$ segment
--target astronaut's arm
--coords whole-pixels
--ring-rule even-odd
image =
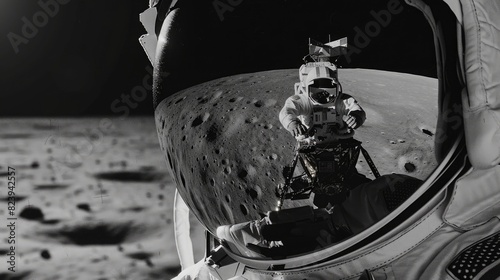
[[[353,116],[356,120],[356,124],[354,128],[357,128],[361,126],[365,122],[366,118],[366,114],[365,112],[356,100],[352,97],[350,97],[344,101],[345,106],[347,115]]]
[[[293,133],[293,130],[296,125],[301,123],[297,116],[304,115],[304,107],[301,100],[299,96],[295,95],[290,97],[286,100],[284,105],[279,114],[279,119],[284,128]]]

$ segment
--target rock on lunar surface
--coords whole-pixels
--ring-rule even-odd
[[[270,71],[232,76],[215,80],[183,90],[162,101],[155,111],[155,120],[161,148],[175,178],[180,194],[201,222],[214,234],[219,225],[238,223],[261,218],[259,213],[275,209],[277,202],[274,190],[278,183],[283,183],[282,168],[291,162],[295,140],[280,124],[278,114],[287,97],[293,94],[293,84],[298,81],[298,70],[292,69]],[[340,71],[339,76],[345,92],[365,101],[367,112],[367,130],[363,132],[359,129],[356,138],[362,141],[370,140],[366,147],[371,154],[376,164],[380,163],[383,167],[380,173],[401,172],[398,168],[398,157],[409,151],[414,142],[391,145],[386,137],[410,139],[422,137],[426,147],[428,162],[432,162],[432,140],[426,135],[407,134],[419,130],[415,128],[423,122],[432,127],[434,117],[431,113],[436,94],[434,79],[403,74],[368,70],[352,69]],[[408,116],[402,124],[403,118],[394,116],[390,106],[402,103],[408,93],[412,95],[418,94],[416,107],[426,107],[416,113],[428,119]],[[380,131],[401,131],[401,135],[382,135]],[[310,202],[306,200],[285,204],[285,208]],[[373,87],[383,77],[387,83],[384,87]],[[412,110],[399,109],[398,113],[412,114]],[[425,168],[432,169],[436,165],[428,164]],[[391,103],[382,102],[384,97]]]

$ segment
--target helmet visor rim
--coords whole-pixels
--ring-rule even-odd
[[[333,102],[336,98],[338,94],[338,88],[335,84],[333,87],[325,88],[319,88],[310,86],[309,89],[309,97],[315,102],[321,104],[325,104]]]

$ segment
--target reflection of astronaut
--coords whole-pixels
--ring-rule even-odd
[[[281,124],[295,136],[305,134],[311,127],[315,132],[315,137],[319,144],[337,141],[339,139],[351,138],[355,132],[350,129],[355,129],[362,125],[366,118],[365,112],[354,98],[347,94],[342,93],[339,89],[340,85],[337,80],[321,78],[313,81],[307,88],[308,95],[300,94],[293,95],[287,99],[279,115]]]
[[[334,64],[327,62],[316,62],[303,65],[300,70],[301,82],[295,85],[295,94],[287,99],[279,115],[281,124],[296,137],[300,135],[309,135],[314,134],[314,140],[319,151],[305,155],[301,155],[306,162],[318,170],[308,171],[312,173],[322,173],[326,179],[315,193],[314,204],[319,207],[326,207],[328,203],[334,205],[343,201],[348,193],[348,190],[370,180],[358,173],[354,170],[353,174],[334,169],[337,165],[348,166],[349,160],[345,162],[339,162],[339,149],[338,144],[345,139],[352,139],[355,129],[361,126],[366,118],[365,112],[352,96],[342,93],[340,84],[337,78],[337,70]],[[308,185],[308,181],[304,177],[303,181],[297,180],[290,185],[294,189],[300,189]],[[345,182],[340,184],[334,182]]]

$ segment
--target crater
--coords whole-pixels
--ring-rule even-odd
[[[135,206],[133,207],[129,207],[120,209],[120,212],[141,212],[147,208],[145,207],[139,206]]]
[[[62,190],[67,188],[70,186],[67,184],[60,184],[54,183],[56,184],[41,184],[35,185],[34,189],[37,190]]]
[[[7,133],[5,134],[0,134],[0,139],[27,139],[32,137],[34,135],[27,133]]]
[[[259,100],[255,102],[254,105],[255,107],[259,108],[263,106],[264,106],[264,102],[260,100]]]
[[[80,246],[105,245],[120,245],[125,243],[136,242],[139,240],[145,240],[150,236],[160,232],[160,225],[152,222],[147,223],[131,220],[123,220],[119,221],[115,218],[112,220],[82,220],[72,224],[65,223],[58,226],[37,231],[33,237],[38,240],[46,242],[55,242],[59,244],[72,244]]]
[[[421,131],[425,134],[429,136],[433,136],[434,134],[434,133],[427,129],[423,128],[421,128]]]
[[[244,179],[248,174],[249,173],[245,170],[243,169],[238,172],[238,177],[242,179]]]
[[[252,199],[257,199],[258,195],[258,192],[254,189],[247,189],[246,192]]]
[[[98,179],[115,181],[126,182],[152,182],[159,181],[164,178],[165,174],[163,173],[152,171],[143,170],[141,171],[117,171],[101,172],[94,174],[94,177]],[[170,157],[168,157],[171,165],[172,165]]]
[[[201,115],[197,116],[193,121],[191,125],[191,127],[195,127],[200,125],[206,121],[207,121],[210,116],[210,113],[206,112],[203,116]]]
[[[247,118],[245,121],[245,123],[250,124],[256,123],[258,120],[258,118],[257,117],[253,117],[251,118]]]
[[[240,204],[240,209],[242,213],[244,216],[248,215],[248,207],[247,209],[246,205],[242,204]]]
[[[70,229],[63,228],[60,232],[61,235],[67,238],[74,244],[82,246],[91,245],[118,245],[124,243],[131,229],[131,226],[126,224],[120,225],[112,225],[101,223],[103,224],[91,225],[92,224],[84,225],[80,225]]]
[[[173,103],[176,104],[177,104],[186,99],[186,96],[183,97],[178,99]]]
[[[407,172],[411,172],[410,173],[415,171],[416,170],[416,166],[412,163],[410,162],[408,162],[404,164],[404,168]]]
[[[208,130],[206,138],[208,142],[212,142],[216,140],[218,137],[218,129],[216,124],[212,124]]]
[[[127,257],[138,260],[145,260],[150,259],[153,255],[152,253],[144,252],[134,252],[136,253],[132,253],[126,254]]]
[[[20,195],[16,195],[15,199],[17,203],[18,202],[19,202],[26,199],[27,197],[28,196]],[[9,197],[8,196],[2,197],[4,196],[0,197],[0,201],[4,202],[9,201]]]

